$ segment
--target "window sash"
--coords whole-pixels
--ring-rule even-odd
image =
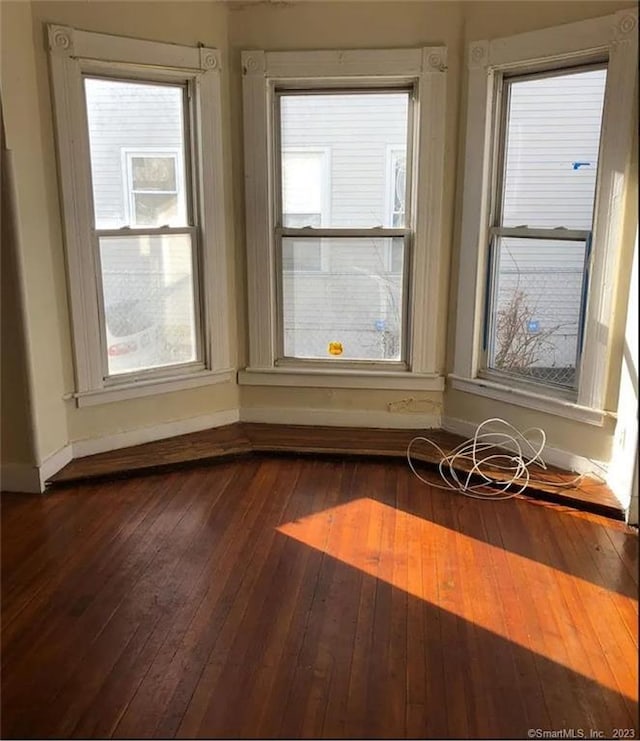
[[[404,83],[397,86],[373,85],[340,88],[320,85],[312,88],[289,88],[281,85],[275,88],[272,102],[273,130],[272,142],[273,154],[271,172],[274,197],[274,222],[273,233],[276,285],[275,352],[274,365],[298,364],[305,367],[325,367],[329,364],[344,367],[381,366],[408,369],[409,346],[410,288],[412,270],[411,247],[414,231],[412,216],[413,191],[414,121],[415,115],[414,111],[415,93],[414,86]],[[405,228],[397,228],[380,226],[347,228],[337,227],[304,227],[296,228],[284,226],[284,200],[282,174],[284,153],[281,140],[281,128],[282,122],[281,97],[293,95],[365,95],[404,92],[408,94],[406,156],[405,211]],[[400,346],[400,360],[377,359],[373,360],[329,358],[307,358],[285,355],[284,342],[284,299],[283,280],[287,272],[283,266],[283,238],[340,238],[345,239],[402,237],[404,244],[404,261],[401,281],[402,291]],[[294,148],[295,151],[317,151],[311,146]],[[331,200],[330,192],[325,195]]]
[[[286,355],[284,345],[284,299],[283,280],[287,271],[283,269],[283,239],[287,237],[303,236],[309,238],[334,237],[350,239],[372,238],[371,230],[330,230],[310,229],[290,230],[280,230],[275,242],[276,284],[276,299],[277,303],[276,320],[276,351],[275,366],[299,364],[300,366],[325,368],[329,364],[346,368],[381,366],[406,370],[408,366],[408,349],[410,333],[409,319],[410,313],[410,277],[412,273],[412,236],[409,230],[376,229],[377,238],[391,237],[403,237],[404,255],[401,278],[402,300],[400,320],[400,359],[371,359],[309,358]],[[348,231],[357,233],[344,234]],[[293,231],[293,234],[283,233]]]
[[[171,227],[165,226],[156,228],[130,228],[93,230],[94,263],[96,272],[95,276],[97,291],[99,327],[99,340],[101,351],[102,374],[105,385],[115,385],[140,380],[150,379],[188,372],[198,372],[206,367],[203,306],[201,253],[199,229],[195,227]],[[195,320],[195,359],[189,362],[168,364],[114,374],[109,374],[103,275],[101,267],[100,242],[101,237],[111,237],[172,236],[185,235],[190,236],[194,322]]]
[[[283,228],[283,215],[282,156],[281,125],[282,121],[281,104],[282,97],[298,95],[369,95],[406,92],[408,95],[406,153],[405,222],[407,230],[413,227],[412,205],[413,201],[413,165],[415,146],[415,101],[416,97],[415,86],[402,83],[396,86],[385,84],[380,85],[372,84],[354,87],[333,87],[329,84],[300,88],[276,86],[272,100],[272,117],[273,134],[272,139],[273,155],[272,178],[274,198],[274,223],[276,230]],[[316,151],[316,147],[294,147],[293,151]],[[359,229],[351,229],[347,231],[362,231]],[[363,227],[370,231],[373,227]],[[331,191],[327,195],[331,200]]]
[[[495,97],[493,102],[495,115],[493,147],[494,151],[493,183],[491,201],[490,224],[495,228],[502,227],[505,196],[506,167],[507,163],[506,149],[510,110],[510,97],[512,85],[519,82],[542,79],[550,77],[563,77],[584,72],[608,68],[608,63],[604,61],[587,63],[581,62],[539,71],[513,72],[497,73],[498,83],[495,87]],[[596,181],[592,210],[595,214],[598,185]],[[598,172],[602,154],[600,150],[597,164]],[[563,225],[558,225],[558,231],[564,229]]]

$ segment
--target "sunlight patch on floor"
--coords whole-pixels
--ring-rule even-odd
[[[596,644],[589,650],[595,630],[584,636],[586,615],[574,620],[572,610],[580,604],[595,604],[610,594],[605,588],[542,563],[487,543],[369,498],[361,498],[285,524],[277,528],[279,532],[428,603],[458,616],[522,647],[594,680],[616,692],[622,692],[635,701],[638,693],[635,684],[620,688],[610,672],[602,672],[602,647]]]

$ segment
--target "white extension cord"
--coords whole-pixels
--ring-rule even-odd
[[[412,439],[407,448],[407,459],[412,472],[424,483],[437,488],[456,491],[473,498],[500,500],[511,498],[521,493],[531,484],[550,484],[561,487],[575,486],[583,478],[584,473],[567,482],[546,481],[532,478],[530,468],[535,465],[544,470],[548,468],[541,456],[546,440],[545,432],[540,428],[529,428],[522,433],[502,418],[490,418],[479,424],[473,437],[460,444],[447,455],[438,444],[426,437],[418,436]],[[417,472],[411,457],[412,447],[419,442],[427,443],[440,453],[441,458],[438,468],[443,484],[435,483],[424,478]],[[503,471],[509,477],[498,480],[489,474],[490,469]],[[472,483],[473,477],[482,479],[479,483]],[[489,425],[493,425],[494,429],[488,430]],[[508,448],[503,451],[496,448]],[[463,474],[463,468],[469,470]],[[534,443],[530,438],[534,435]]]

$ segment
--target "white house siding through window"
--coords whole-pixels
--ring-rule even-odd
[[[503,96],[504,116],[501,132],[504,148],[502,180],[498,187],[490,283],[487,349],[487,368],[570,388],[576,387],[583,316],[586,295],[588,253],[593,217],[606,68],[550,73],[506,80]],[[575,231],[573,239],[553,239],[568,230]],[[500,229],[520,229],[518,236],[505,234]],[[550,230],[534,235],[528,230]]]
[[[94,215],[99,244],[108,376],[149,368],[193,361],[197,354],[193,246],[189,233],[126,235],[128,229],[184,228],[188,226],[187,205],[187,179],[185,175],[184,87],[179,85],[137,83],[88,77],[85,82],[94,202]],[[104,233],[119,229],[123,234]]]
[[[409,91],[371,92],[354,93],[315,92],[308,94],[282,92],[279,100],[282,180],[282,220],[285,227],[320,226],[330,228],[404,227],[404,202],[406,167]],[[342,237],[282,237],[282,292],[283,352],[285,357],[326,358],[329,343],[340,342],[345,359],[400,360],[404,303],[404,238],[376,238],[363,236]]]

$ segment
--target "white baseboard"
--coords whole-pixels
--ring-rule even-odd
[[[72,445],[67,445],[55,453],[47,457],[38,468],[41,491],[44,491],[46,481],[70,462],[73,458],[73,449]]]
[[[581,474],[595,474],[602,478],[607,475],[607,463],[600,461],[595,461],[558,448],[545,446],[542,452],[542,458],[547,463],[563,469]],[[473,436],[477,428],[477,424],[459,419],[445,416],[442,420],[442,426],[444,430],[469,438]]]
[[[35,466],[27,464],[5,463],[0,467],[0,487],[1,491],[27,493],[40,493],[43,491],[40,480],[39,469]]]
[[[234,423],[239,421],[239,414],[237,409],[232,409],[188,419],[174,421],[100,437],[75,441],[72,444],[73,458],[81,458],[86,456],[164,439]]]
[[[256,407],[254,408],[243,408],[240,413],[240,421],[259,423],[348,427],[411,429],[429,429],[439,427],[441,422],[440,414],[397,413],[381,411],[357,410],[331,410],[310,408],[304,409],[296,408]]]
[[[0,473],[0,484],[3,491],[8,491],[24,493],[44,493],[46,480],[66,465],[72,460],[72,446],[68,445],[44,459],[40,466],[25,464],[3,464]]]

